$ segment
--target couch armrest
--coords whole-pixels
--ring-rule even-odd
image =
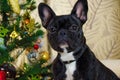
[[[109,59],[107,60],[100,60],[103,64],[113,71],[119,78],[120,76],[120,59]]]

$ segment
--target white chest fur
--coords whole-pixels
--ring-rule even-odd
[[[66,73],[65,74],[67,75],[66,80],[73,80],[73,75],[76,68],[75,64],[76,66],[76,61],[75,61],[71,63],[66,65]]]
[[[73,80],[73,76],[74,72],[76,69],[76,61],[73,62],[65,65],[66,66],[66,70],[65,74],[67,75],[66,80]],[[68,52],[64,50],[64,53],[61,53],[61,59],[62,61],[66,61],[75,60],[73,54],[73,52],[67,53]]]

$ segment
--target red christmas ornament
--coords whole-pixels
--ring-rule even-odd
[[[16,69],[12,64],[8,63],[4,63],[3,65],[2,63],[2,67],[6,72],[6,78],[11,78],[12,79],[13,77],[13,80],[16,76]]]
[[[36,44],[34,45],[34,49],[38,50],[39,46],[40,45]]]
[[[2,69],[1,67],[0,72],[0,80],[6,80],[6,73],[3,67]]]

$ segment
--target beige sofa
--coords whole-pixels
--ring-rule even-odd
[[[95,54],[98,59],[104,64],[112,70],[119,76],[120,76],[120,0],[88,0],[89,11],[88,12],[88,19],[86,23],[83,28],[87,43],[92,50]],[[77,0],[47,0],[47,4],[52,7],[52,8],[56,13],[58,15],[65,14],[69,14],[72,8]],[[55,52],[52,52],[52,57],[55,57]]]

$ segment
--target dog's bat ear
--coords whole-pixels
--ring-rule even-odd
[[[78,0],[74,6],[71,12],[71,15],[75,15],[77,17],[81,20],[83,24],[85,23],[87,19],[88,5],[87,0]]]
[[[51,8],[47,5],[43,3],[40,3],[38,7],[39,16],[40,16],[42,23],[43,27],[47,28],[48,23],[49,25],[50,20],[52,20],[52,19],[55,15],[55,14]]]

